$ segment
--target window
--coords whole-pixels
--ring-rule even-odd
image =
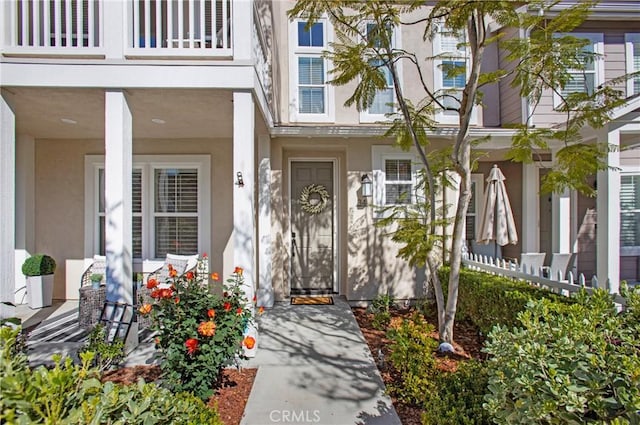
[[[328,78],[327,60],[321,55],[327,47],[330,40],[330,24],[324,20],[319,20],[307,29],[307,21],[297,20],[290,25],[290,43],[291,47],[290,70],[291,121],[326,122],[333,120],[332,89],[326,82]]]
[[[628,175],[621,175],[620,206],[621,213],[620,222],[620,243],[622,248],[627,247],[640,247],[640,174]]]
[[[454,32],[443,24],[439,24],[433,40],[434,60],[434,84],[436,92],[444,109],[437,112],[436,119],[442,123],[457,124],[462,92],[466,83],[469,61],[469,53],[465,46],[466,40],[465,35]],[[471,121],[475,123],[476,116],[475,108]]]
[[[476,239],[476,232],[479,226],[480,216],[482,210],[481,206],[483,201],[483,174],[471,174],[471,197],[466,216],[466,240],[468,241]]]
[[[368,109],[360,112],[360,122],[376,122],[390,119],[385,114],[393,113],[396,109],[394,106],[395,96],[393,79],[390,71],[384,64],[383,59],[372,59],[370,62],[371,65],[379,67],[383,74],[386,82],[386,87],[382,89],[377,90],[372,104]],[[391,48],[399,48],[399,32],[394,28],[389,27],[388,30],[391,36]],[[367,35],[374,34],[377,30],[378,26],[374,23],[366,23],[366,31]],[[381,43],[374,38],[373,45],[377,48],[381,47]],[[398,72],[401,76],[401,68],[400,63],[396,63]]]
[[[385,205],[409,204],[412,200],[413,182],[412,163],[411,159],[385,159]]]
[[[373,175],[373,203],[377,206],[386,206],[408,204],[415,202],[415,194],[417,167],[417,158],[415,154],[410,152],[400,152],[396,147],[386,146],[372,146],[372,153]]]
[[[209,242],[209,194],[210,190],[209,177],[209,158],[200,156],[174,156],[167,158],[159,156],[135,156],[132,174],[132,251],[134,259],[163,259],[168,253],[185,255],[208,251]],[[87,235],[94,235],[86,251],[88,255],[98,254],[105,255],[105,182],[104,156],[88,156],[86,162],[86,177],[96,181],[95,185],[87,184],[86,208],[90,217],[85,224]]]
[[[571,35],[578,38],[590,39],[590,43],[585,46],[583,51],[590,55],[585,55],[582,61],[585,69],[571,70],[568,72],[572,75],[571,79],[560,92],[563,97],[573,93],[585,93],[589,95],[593,94],[598,86],[603,83],[603,76],[604,72],[602,60],[593,57],[591,54],[603,54],[603,34],[576,33],[574,34],[559,34],[559,36],[566,35]],[[562,104],[562,99],[554,93],[554,106],[557,107]]]
[[[640,33],[625,33],[626,59],[626,65],[627,73],[631,73],[640,71]],[[640,75],[628,80],[627,85],[627,98],[640,93]]]

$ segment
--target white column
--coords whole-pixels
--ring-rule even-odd
[[[608,170],[598,172],[597,180],[597,274],[599,285],[604,288],[608,279],[611,292],[619,293],[620,241],[620,174],[617,170],[620,165],[619,147],[620,143],[619,131],[613,130],[608,133],[608,143],[614,147],[607,155]]]
[[[566,190],[559,194],[554,193],[552,199],[552,244],[554,252],[561,253],[567,253],[571,252],[571,230],[572,226],[571,215],[571,198],[569,190]]]
[[[105,234],[107,265],[107,300],[133,304],[132,253],[132,177],[132,116],[123,91],[119,90],[110,90],[105,93],[105,188],[106,228]]]
[[[241,60],[251,61],[252,57],[252,40],[254,32],[253,21],[253,0],[234,0],[232,5],[233,9],[232,45],[233,49],[233,55],[234,61],[243,61]]]
[[[15,135],[15,113],[0,92],[0,318],[13,317],[15,308],[4,303],[14,303],[14,283],[15,263],[15,146],[16,142]]]
[[[522,235],[522,252],[538,252],[540,248],[539,239],[539,176],[538,167],[534,164],[523,164],[523,200]]]
[[[259,162],[258,170],[259,174],[258,179],[258,238],[259,242],[258,253],[259,272],[258,276],[259,288],[257,294],[257,300],[258,306],[272,307],[274,303],[274,292],[272,284],[271,251],[271,186],[270,137],[267,135],[262,135],[258,137]]]
[[[21,271],[21,264],[34,252],[35,244],[35,141],[33,136],[23,134],[16,137],[16,180],[15,185],[16,191],[15,198],[16,202],[15,209],[15,287],[14,294],[16,305],[26,300],[26,278]]]
[[[127,29],[131,27],[131,1],[108,1],[101,1],[104,20],[102,26],[101,31],[103,35],[102,42],[105,49],[105,55],[107,59],[113,58],[120,59],[124,58],[124,49]],[[124,24],[129,22],[129,25]]]
[[[255,138],[254,103],[250,92],[234,92],[233,97],[234,118],[233,127],[233,180],[234,184],[233,197],[233,249],[234,265],[244,268],[244,284],[243,289],[252,309],[254,307],[252,301],[255,293],[256,271],[256,227],[255,218],[256,214],[255,193]],[[252,326],[246,333],[257,339],[257,330]],[[245,354],[254,357],[257,345],[253,350],[245,350]],[[243,184],[238,184],[239,175],[241,175]]]

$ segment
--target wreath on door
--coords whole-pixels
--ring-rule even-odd
[[[318,184],[310,184],[302,189],[299,200],[301,209],[309,214],[314,215],[318,214],[326,208],[329,198],[329,194],[325,186]]]

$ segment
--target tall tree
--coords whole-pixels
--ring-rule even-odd
[[[482,103],[482,87],[512,77],[512,84],[530,103],[530,114],[524,124],[518,126],[508,158],[525,163],[533,162],[536,149],[549,149],[553,140],[561,143],[553,169],[549,173],[542,188],[554,191],[576,189],[590,195],[594,194],[586,180],[599,170],[606,169],[607,143],[583,143],[579,131],[587,125],[597,129],[606,123],[612,110],[623,103],[622,93],[614,88],[621,81],[614,81],[590,91],[567,92],[563,89],[571,82],[575,71],[585,70],[598,56],[586,48],[588,41],[567,34],[583,23],[595,1],[569,2],[568,7],[556,8],[561,1],[533,0],[529,2],[480,0],[406,1],[299,0],[289,13],[289,17],[304,17],[311,23],[325,16],[333,23],[336,40],[324,54],[333,64],[331,83],[337,85],[355,83],[355,89],[345,103],[363,111],[371,106],[378,91],[386,88],[388,74],[393,82],[397,109],[389,133],[395,136],[397,144],[404,149],[415,148],[424,168],[426,219],[421,220],[418,213],[403,219],[393,238],[406,244],[399,254],[412,264],[427,267],[437,304],[440,340],[452,343],[467,211],[471,196],[472,148],[480,141],[471,139],[469,132],[474,107]],[[458,128],[453,145],[448,152],[450,169],[457,174],[458,195],[449,260],[451,269],[446,299],[437,274],[442,258],[434,247],[439,242],[436,200],[442,155],[430,155],[428,134],[435,124],[433,115],[438,111],[455,111],[458,116]],[[551,128],[532,128],[528,123],[544,95],[554,92],[561,100],[562,124]],[[457,48],[467,53],[464,61],[443,61],[447,54],[429,55],[428,44],[437,33],[458,37]],[[427,81],[424,65],[440,59],[443,74],[448,78],[463,77],[463,89],[434,89]],[[509,68],[483,72],[482,65],[487,46],[497,41],[508,54]],[[407,27],[422,34],[424,47],[411,52],[393,44],[393,33]],[[404,94],[401,82],[400,63],[404,78],[415,78],[423,92],[421,96]]]

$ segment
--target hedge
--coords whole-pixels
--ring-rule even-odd
[[[553,293],[548,290],[532,286],[525,282],[510,278],[462,268],[460,274],[456,319],[463,321],[468,321],[475,325],[485,335],[497,324],[510,327],[518,324],[517,316],[519,312],[524,310],[528,300],[548,299],[564,303],[573,303],[573,299]],[[439,277],[446,295],[450,268],[442,267],[439,271]]]

